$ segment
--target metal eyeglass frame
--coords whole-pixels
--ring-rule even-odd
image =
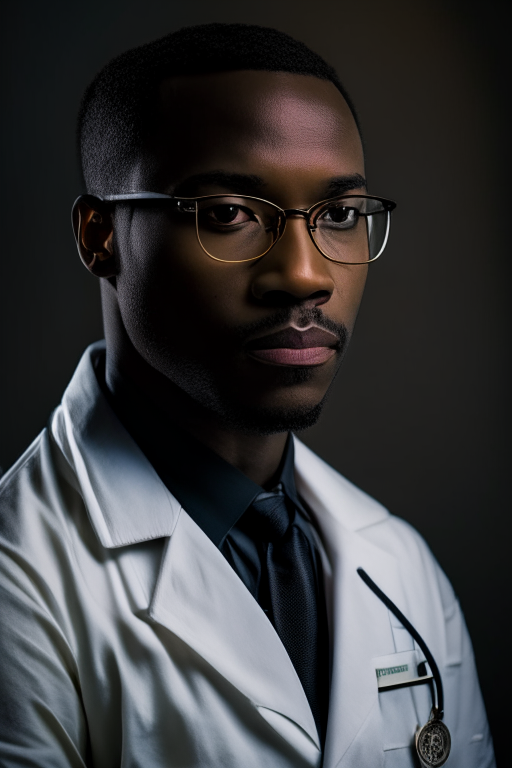
[[[396,206],[395,202],[385,198],[362,194],[353,194],[349,193],[317,202],[308,209],[283,209],[270,201],[262,198],[246,195],[231,194],[227,193],[194,197],[176,197],[162,193],[141,191],[142,192],[113,195],[96,196],[100,200],[106,202],[127,202],[141,200],[172,200],[178,204],[182,202],[195,203],[196,233],[197,239],[203,251],[214,260],[225,263],[241,263],[254,261],[263,257],[274,247],[284,234],[286,227],[286,221],[289,216],[300,216],[306,219],[306,224],[309,235],[317,250],[326,258],[334,263],[357,266],[370,263],[376,260],[383,252],[387,243],[390,227],[390,213]],[[271,206],[278,212],[277,236],[267,250],[257,256],[246,259],[233,260],[229,259],[221,259],[208,252],[201,241],[199,231],[198,208],[197,201],[227,197],[248,200],[255,200]],[[387,215],[386,230],[383,244],[376,256],[363,262],[345,262],[333,258],[323,251],[315,240],[313,233],[316,228],[315,223],[318,216],[314,218],[314,212],[326,204],[346,198],[364,198],[381,202]],[[367,217],[375,214],[360,213],[358,214]]]

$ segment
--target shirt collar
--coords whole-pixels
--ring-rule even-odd
[[[96,370],[100,383],[113,409],[168,489],[197,524],[216,546],[220,547],[225,538],[252,502],[264,489],[176,424],[164,411],[151,401],[131,382],[117,372],[113,381],[113,393],[109,390],[101,379],[101,372]],[[294,442],[289,434],[281,464],[278,482],[292,501],[300,507],[295,484],[294,469]]]
[[[302,510],[302,505],[299,499],[296,487],[295,478],[295,468],[294,441],[291,432],[288,437],[281,465],[279,480],[285,494]]]

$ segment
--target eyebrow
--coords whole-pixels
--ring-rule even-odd
[[[180,197],[194,196],[205,186],[215,186],[222,187],[235,194],[250,195],[257,196],[256,193],[260,192],[265,185],[264,180],[260,177],[255,175],[225,172],[220,170],[196,174],[189,177],[178,184],[173,192],[173,196]]]
[[[221,187],[235,194],[258,196],[266,185],[264,179],[256,175],[233,173],[218,170],[193,175],[179,183],[173,191],[173,197],[192,197],[198,194],[202,187],[209,186],[216,186]],[[366,189],[366,179],[358,173],[334,177],[328,180],[325,186],[327,198],[341,195],[354,189],[362,188]]]
[[[362,188],[366,190],[367,184],[366,179],[361,175],[356,173],[348,175],[331,178],[326,186],[327,195],[334,196],[341,195],[354,189]]]

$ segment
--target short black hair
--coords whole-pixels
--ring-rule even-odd
[[[359,129],[357,116],[351,100],[333,68],[303,43],[276,29],[253,25],[212,23],[183,28],[156,40],[127,51],[110,61],[97,75],[85,91],[78,117],[78,147],[84,186],[89,193],[102,195],[131,191],[125,188],[127,175],[134,161],[140,156],[144,141],[145,127],[156,109],[158,86],[164,78],[178,75],[241,70],[255,70],[310,75],[332,82],[345,98]]]

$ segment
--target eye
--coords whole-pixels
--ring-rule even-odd
[[[336,225],[345,229],[354,227],[357,223],[359,216],[359,212],[354,208],[334,205],[328,207],[320,216],[317,223],[321,226],[323,223],[327,224]]]
[[[229,204],[221,204],[219,205],[213,206],[203,212],[203,216],[206,216],[209,223],[215,224],[226,225],[241,224],[251,220],[254,218],[247,209],[241,208],[240,206]]]

